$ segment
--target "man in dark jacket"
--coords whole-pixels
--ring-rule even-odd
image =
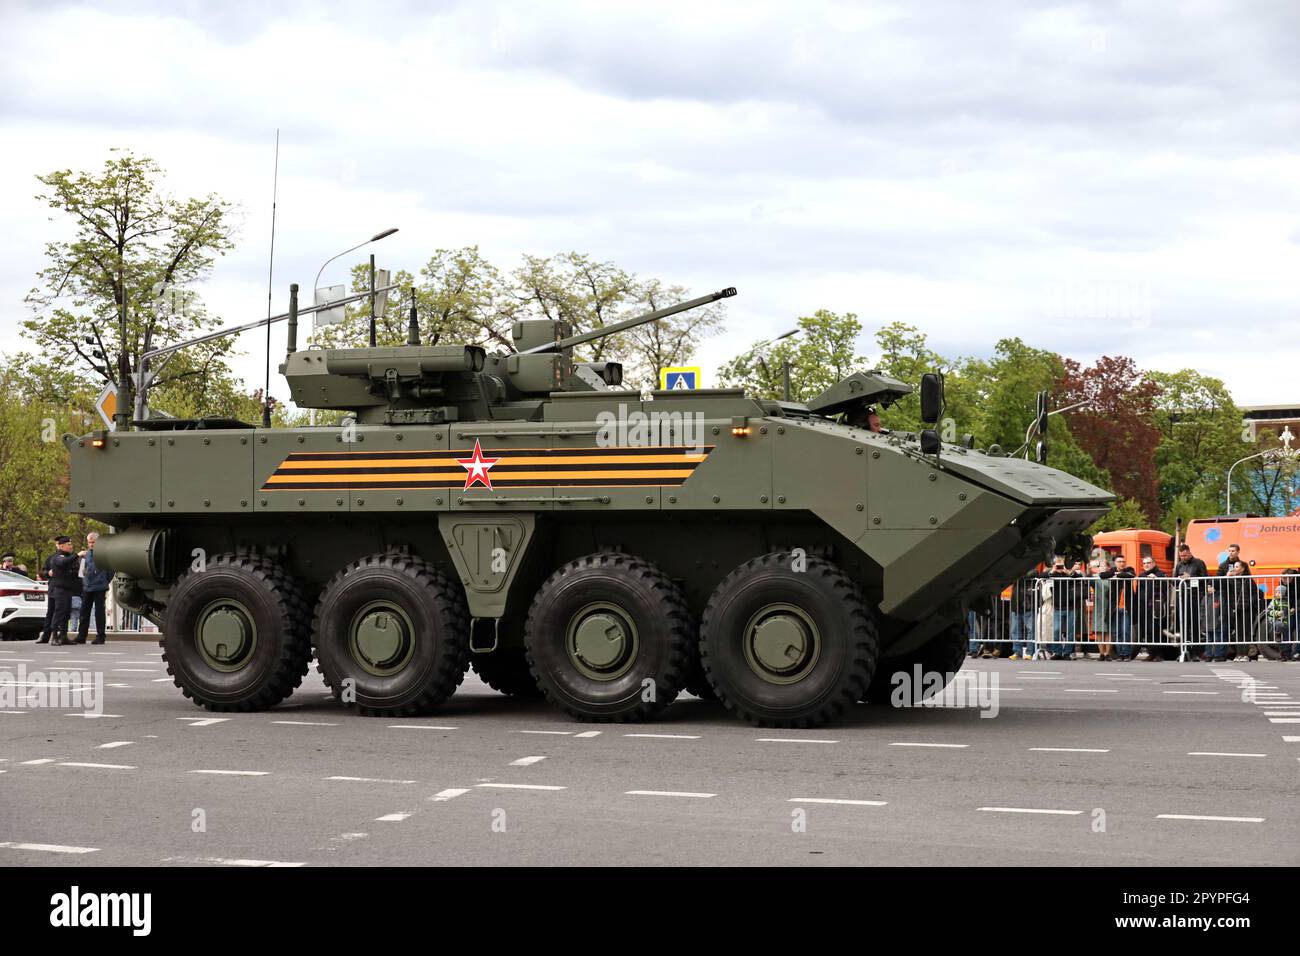
[[[47,592],[46,613],[40,634],[38,636],[36,643],[46,643],[51,640],[54,609],[54,604]],[[56,552],[46,559],[42,567],[37,573],[37,580],[48,584],[54,559],[58,552]]]
[[[1146,647],[1149,661],[1177,659],[1177,649],[1169,647],[1165,642],[1163,631],[1167,616],[1169,597],[1167,576],[1155,565],[1153,557],[1147,556],[1142,559],[1142,570],[1135,583],[1136,631],[1135,644]]]
[[[1081,574],[1074,570],[1067,570],[1065,558],[1058,555],[1054,560],[1052,570],[1047,576],[1052,579],[1053,613],[1053,626],[1055,642],[1052,646],[1051,660],[1067,660],[1073,657],[1078,616],[1084,603],[1082,587],[1083,583]]]
[[[80,554],[81,559],[82,603],[78,626],[78,636],[74,643],[82,644],[86,643],[92,609],[95,615],[96,637],[92,644],[105,644],[106,606],[106,594],[112,578],[111,572],[100,570],[96,565],[94,559],[94,549],[98,536],[97,532],[90,532],[87,536],[87,549]]]
[[[1193,556],[1189,545],[1183,542],[1178,549],[1178,561],[1172,573],[1177,582],[1174,597],[1177,616],[1177,626],[1182,640],[1193,647],[1191,653],[1193,657],[1201,657],[1201,651],[1196,649],[1202,638],[1202,617],[1209,572],[1204,561]],[[1211,647],[1204,647],[1204,656],[1213,656]]]
[[[81,589],[78,574],[80,559],[73,551],[71,537],[61,535],[56,541],[58,549],[47,563],[49,570],[49,602],[52,608],[49,631],[49,642],[52,646],[65,644],[69,618],[72,608],[72,597]]]
[[[1136,574],[1132,568],[1127,567],[1125,556],[1116,554],[1113,566],[1099,573],[1097,578],[1105,580],[1114,579],[1115,594],[1113,598],[1113,621],[1110,629],[1113,636],[1114,646],[1114,659],[1118,661],[1131,661],[1135,655],[1135,647],[1129,642],[1133,623],[1131,617],[1134,605],[1133,584]]]
[[[1239,544],[1233,543],[1228,545],[1227,556],[1224,560],[1219,563],[1217,574],[1220,576],[1226,576],[1231,569],[1233,565],[1242,560],[1240,556],[1240,548]]]

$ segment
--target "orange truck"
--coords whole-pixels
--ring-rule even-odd
[[[1140,573],[1143,559],[1148,556],[1153,558],[1157,567],[1166,575],[1171,575],[1175,564],[1174,537],[1158,530],[1142,529],[1123,529],[1093,535],[1093,548],[1105,550],[1113,557],[1123,556],[1131,569]]]
[[[1183,540],[1189,545],[1194,556],[1204,560],[1211,575],[1215,574],[1219,565],[1227,556],[1228,544],[1239,544],[1242,558],[1246,560],[1253,576],[1266,578],[1266,594],[1271,597],[1276,578],[1290,569],[1300,568],[1300,515],[1281,517],[1264,517],[1247,515],[1193,519],[1187,526]],[[1173,536],[1151,529],[1124,529],[1094,535],[1094,545],[1114,555],[1122,554],[1132,568],[1139,569],[1142,558],[1149,554],[1164,573],[1171,574],[1175,561]]]

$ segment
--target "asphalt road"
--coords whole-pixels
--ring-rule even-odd
[[[333,702],[314,670],[296,695],[270,712],[246,715],[210,714],[187,702],[167,677],[156,644],[126,643],[53,649],[25,642],[0,644],[0,681],[14,679],[23,664],[30,687],[51,669],[101,672],[106,683],[103,717],[83,718],[80,711],[12,708],[0,714],[0,865],[445,865],[1030,865],[1261,865],[1300,864],[1300,664],[1269,662],[1225,664],[968,661],[976,679],[998,682],[996,718],[972,708],[892,709],[862,705],[838,726],[812,731],[759,730],[732,719],[719,705],[683,697],[654,725],[575,724],[545,705],[500,697],[469,674],[454,698],[434,717],[401,721],[352,716]]]

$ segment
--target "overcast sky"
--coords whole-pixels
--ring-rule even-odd
[[[418,268],[435,248],[477,244],[499,265],[574,248],[699,292],[735,284],[727,332],[701,350],[706,370],[818,308],[857,312],[865,327],[861,350],[874,359],[873,329],[896,319],[920,326],[940,353],[986,355],[1007,335],[1087,361],[1101,354],[1129,354],[1146,368],[1194,368],[1223,378],[1241,405],[1300,400],[1300,5],[1292,2],[819,4],[709,3],[276,3],[121,2],[97,4],[0,1],[0,209],[0,348],[13,352],[44,242],[63,233],[34,198],[39,172],[99,168],[115,146],[158,159],[177,194],[217,193],[242,207],[238,246],[199,293],[230,324],[264,315],[275,129],[282,131],[274,293],[279,311],[292,280],[307,289],[324,259],[384,227],[401,230],[375,247],[381,266]],[[238,370],[256,385],[262,360],[256,335],[246,336]],[[345,280],[342,261],[324,279]]]

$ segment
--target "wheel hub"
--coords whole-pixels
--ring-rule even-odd
[[[635,658],[638,640],[636,629],[631,619],[623,609],[611,604],[601,603],[587,606],[575,615],[569,626],[566,645],[571,662],[580,673],[594,680],[613,681],[627,672]]]
[[[409,618],[400,608],[386,602],[375,602],[361,609],[354,617],[350,635],[350,650],[357,663],[368,672],[377,676],[388,676],[400,672],[409,661],[414,649],[414,630]]]
[[[231,599],[222,599],[208,606],[200,615],[196,629],[197,645],[201,656],[207,664],[217,670],[231,672],[241,669],[247,662],[256,644],[257,632],[251,614],[242,604]]]
[[[744,653],[750,668],[765,681],[775,684],[789,684],[800,680],[808,674],[816,664],[820,649],[819,633],[811,618],[800,608],[786,604],[766,606],[752,617],[746,626],[744,634]]]

